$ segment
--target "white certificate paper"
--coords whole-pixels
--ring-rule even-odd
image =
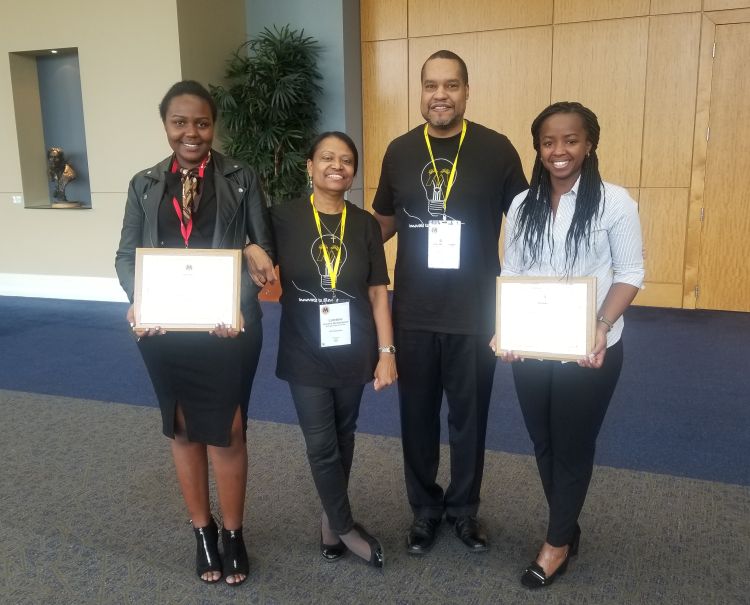
[[[428,268],[445,269],[458,269],[460,266],[460,250],[461,222],[456,220],[431,220],[428,224],[429,233],[428,238]]]
[[[320,315],[321,347],[326,347],[347,345],[351,344],[351,331],[349,302],[322,304],[319,308]]]
[[[241,250],[170,249],[136,249],[136,277],[135,304],[136,326],[140,328],[159,327],[169,330],[209,331],[219,322],[239,330],[239,272],[241,264]]]
[[[546,359],[574,360],[584,358],[593,347],[594,325],[594,304],[596,288],[595,278],[579,278],[564,280],[555,277],[547,278],[507,278],[499,277],[497,287],[497,321],[498,355],[503,351],[512,351],[518,355]]]

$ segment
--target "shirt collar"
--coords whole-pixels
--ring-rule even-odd
[[[568,193],[572,194],[576,199],[580,183],[580,179],[581,177],[579,173],[579,176],[572,187]]]

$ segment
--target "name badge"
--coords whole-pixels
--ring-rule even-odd
[[[321,347],[327,347],[347,345],[351,344],[351,326],[350,319],[349,302],[325,304],[319,306],[320,320],[321,342]]]
[[[460,248],[461,222],[457,220],[430,220],[428,226],[429,230],[428,241],[428,268],[443,269],[458,269],[460,266]]]

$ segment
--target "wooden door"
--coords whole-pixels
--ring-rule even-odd
[[[750,70],[746,61],[750,55],[750,23],[716,26],[716,54],[714,60],[712,81],[704,199],[704,206],[698,277],[697,308],[750,312]]]

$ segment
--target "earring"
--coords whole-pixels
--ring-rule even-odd
[[[308,189],[312,189],[312,178],[311,174],[308,173],[307,180],[307,185]]]
[[[589,158],[590,156],[590,151],[586,153],[586,157]]]

